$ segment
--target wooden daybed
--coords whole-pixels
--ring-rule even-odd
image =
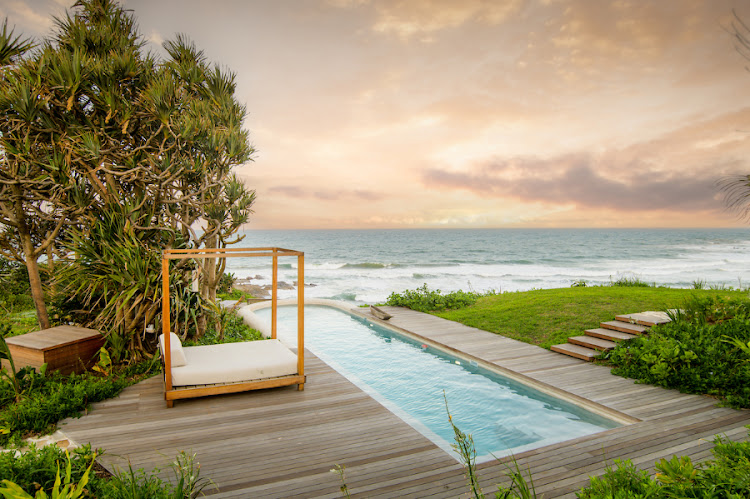
[[[298,384],[298,390],[303,390],[306,377],[304,373],[304,252],[278,248],[267,248],[164,250],[162,261],[163,296],[162,309],[162,333],[159,338],[164,366],[165,398],[167,407],[172,407],[175,399],[197,397]],[[170,317],[169,260],[203,258],[217,259],[230,257],[272,257],[272,330],[270,339],[248,342],[189,347],[183,347],[178,336],[171,332]],[[297,298],[298,318],[297,353],[290,350],[277,339],[277,310],[278,258],[283,256],[296,256],[298,260]]]

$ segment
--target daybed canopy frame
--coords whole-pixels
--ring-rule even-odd
[[[297,384],[300,391],[304,389],[305,378],[304,371],[304,252],[274,247],[257,248],[180,249],[168,249],[164,251],[162,261],[163,300],[162,305],[162,324],[164,343],[165,399],[168,407],[172,407],[174,400],[179,399],[238,392],[250,390],[285,386]],[[278,280],[278,257],[296,256],[298,261],[297,292],[297,374],[251,381],[202,386],[172,387],[170,333],[171,329],[170,315],[169,261],[200,258],[211,259],[234,257],[272,257],[272,328],[271,339],[277,338]]]

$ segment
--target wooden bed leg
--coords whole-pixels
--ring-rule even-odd
[[[299,385],[298,383],[298,391],[303,391],[304,389],[304,383],[300,383]]]
[[[172,400],[167,400],[166,402],[167,408],[172,408],[174,404],[174,401]]]

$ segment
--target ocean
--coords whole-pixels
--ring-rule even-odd
[[[592,286],[622,279],[639,279],[648,283],[672,287],[691,288],[696,281],[708,286],[750,287],[750,229],[395,229],[391,230],[247,230],[245,239],[234,247],[257,247],[272,246],[304,251],[306,296],[350,301],[355,304],[383,302],[390,294],[427,285],[445,292],[464,290],[504,292],[566,287],[582,280]],[[252,278],[252,284],[265,285],[271,282],[271,262],[264,258],[236,258],[227,260],[227,269],[238,279]],[[280,259],[279,280],[292,284],[296,280],[296,258]],[[282,298],[295,296],[295,290],[279,290]]]

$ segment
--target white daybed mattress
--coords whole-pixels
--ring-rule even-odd
[[[182,347],[187,364],[171,369],[173,386],[200,385],[248,381],[297,374],[297,355],[284,346],[278,339],[269,339],[247,342],[188,347]]]

